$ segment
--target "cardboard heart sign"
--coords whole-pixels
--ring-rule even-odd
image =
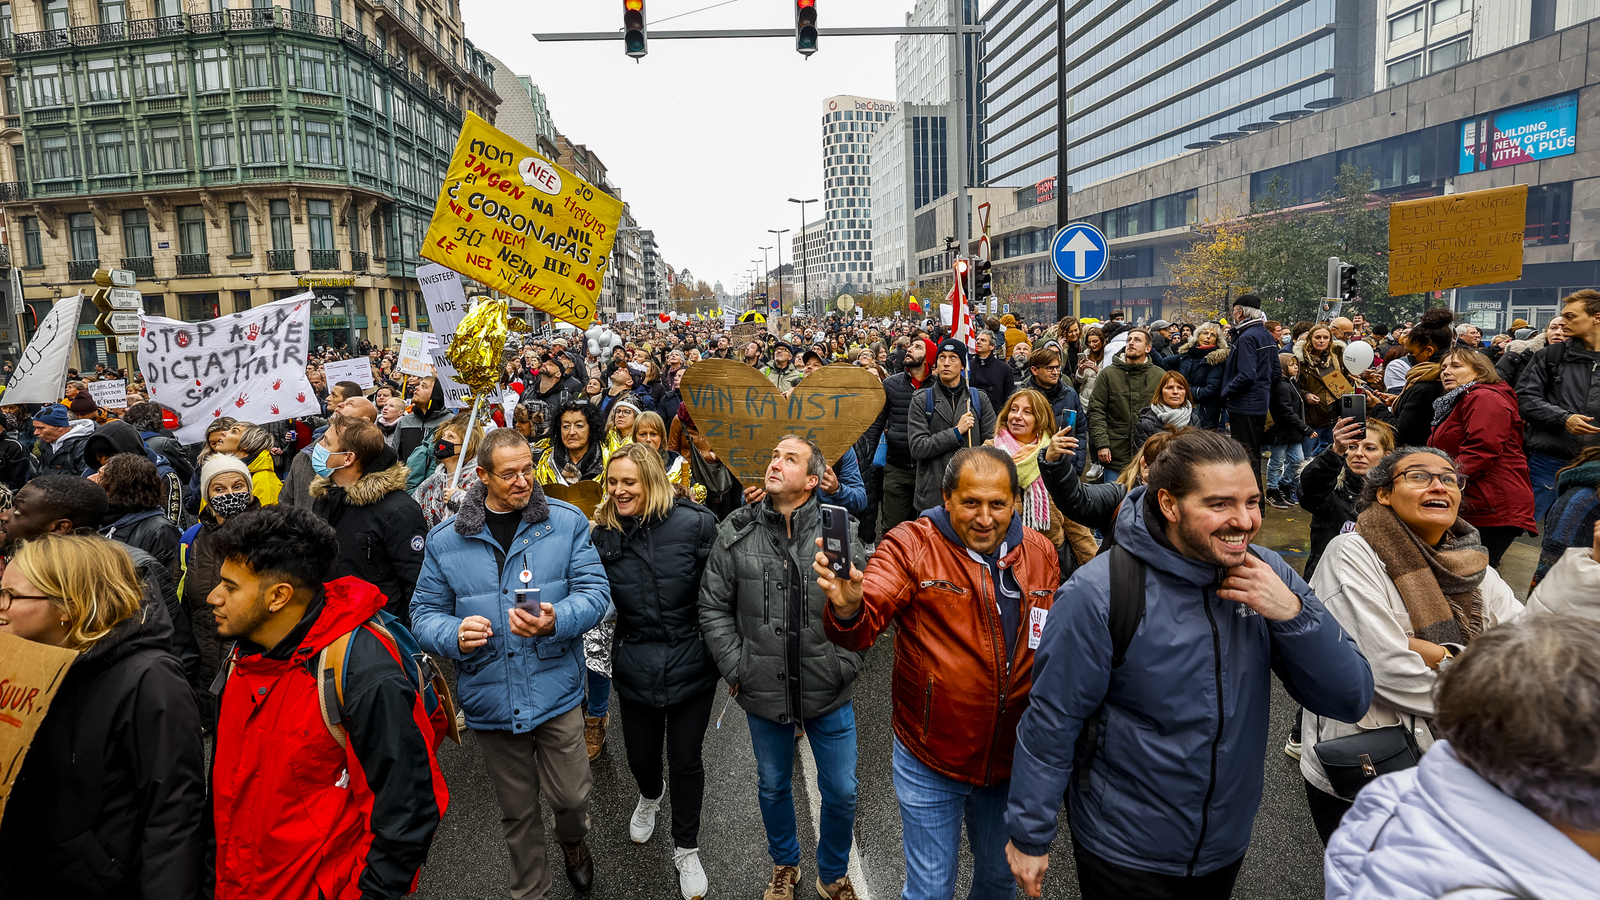
[[[783,436],[794,433],[818,443],[830,465],[838,462],[877,418],[885,403],[883,388],[876,378],[861,367],[845,364],[827,366],[806,377],[786,398],[761,372],[736,360],[706,359],[692,365],[682,377],[681,393],[701,434],[742,485],[761,485],[773,448]]]
[[[592,519],[597,508],[604,496],[604,490],[599,482],[592,480],[584,480],[572,485],[546,484],[542,488],[547,497],[563,501],[577,507],[588,518]]]

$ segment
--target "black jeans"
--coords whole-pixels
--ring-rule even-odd
[[[1523,531],[1519,526],[1485,526],[1478,529],[1481,541],[1489,555],[1489,566],[1498,567],[1504,554],[1509,547]]]
[[[1309,808],[1314,825],[1325,847],[1340,824],[1343,815],[1352,808],[1353,802],[1344,800],[1326,792],[1306,780],[1305,787]]]
[[[676,848],[697,849],[705,778],[702,760],[702,746],[716,692],[714,686],[673,706],[657,707],[630,701],[619,690],[618,699],[621,706],[623,735],[628,764],[642,795],[648,798],[660,798],[663,792],[662,747],[665,742],[671,790],[672,833]]]
[[[1257,476],[1258,486],[1264,483],[1262,472],[1262,454],[1264,447],[1265,415],[1251,415],[1229,412],[1229,427],[1231,436],[1245,447],[1250,459],[1251,470]]]
[[[1226,900],[1230,898],[1244,857],[1209,874],[1193,876],[1175,876],[1126,867],[1109,862],[1085,850],[1080,842],[1074,841],[1074,856],[1083,900]]]

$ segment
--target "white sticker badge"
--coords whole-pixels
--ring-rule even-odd
[[[1028,636],[1028,649],[1038,649],[1047,617],[1049,610],[1036,607],[1030,610],[1030,622]]]

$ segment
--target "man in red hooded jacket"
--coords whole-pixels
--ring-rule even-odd
[[[387,641],[362,625],[383,609],[385,598],[372,584],[350,577],[323,584],[338,552],[334,529],[308,510],[274,506],[232,517],[212,538],[215,553],[223,560],[220,583],[207,598],[222,637],[238,643],[225,666],[213,770],[217,900],[267,897],[372,900],[401,897],[413,887],[449,798],[432,749],[432,727],[422,700]],[[340,722],[325,722],[316,669],[320,652],[343,635],[351,635],[341,687]]]

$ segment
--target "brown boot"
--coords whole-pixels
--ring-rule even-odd
[[[603,717],[593,717],[585,716],[585,740],[589,758],[592,762],[598,757],[604,748],[609,718],[609,713]]]
[[[831,884],[824,884],[819,877],[816,884],[818,896],[824,900],[859,900],[848,875]]]
[[[763,900],[793,900],[795,887],[798,881],[798,868],[794,866],[781,866],[775,865],[769,884],[763,896]]]

